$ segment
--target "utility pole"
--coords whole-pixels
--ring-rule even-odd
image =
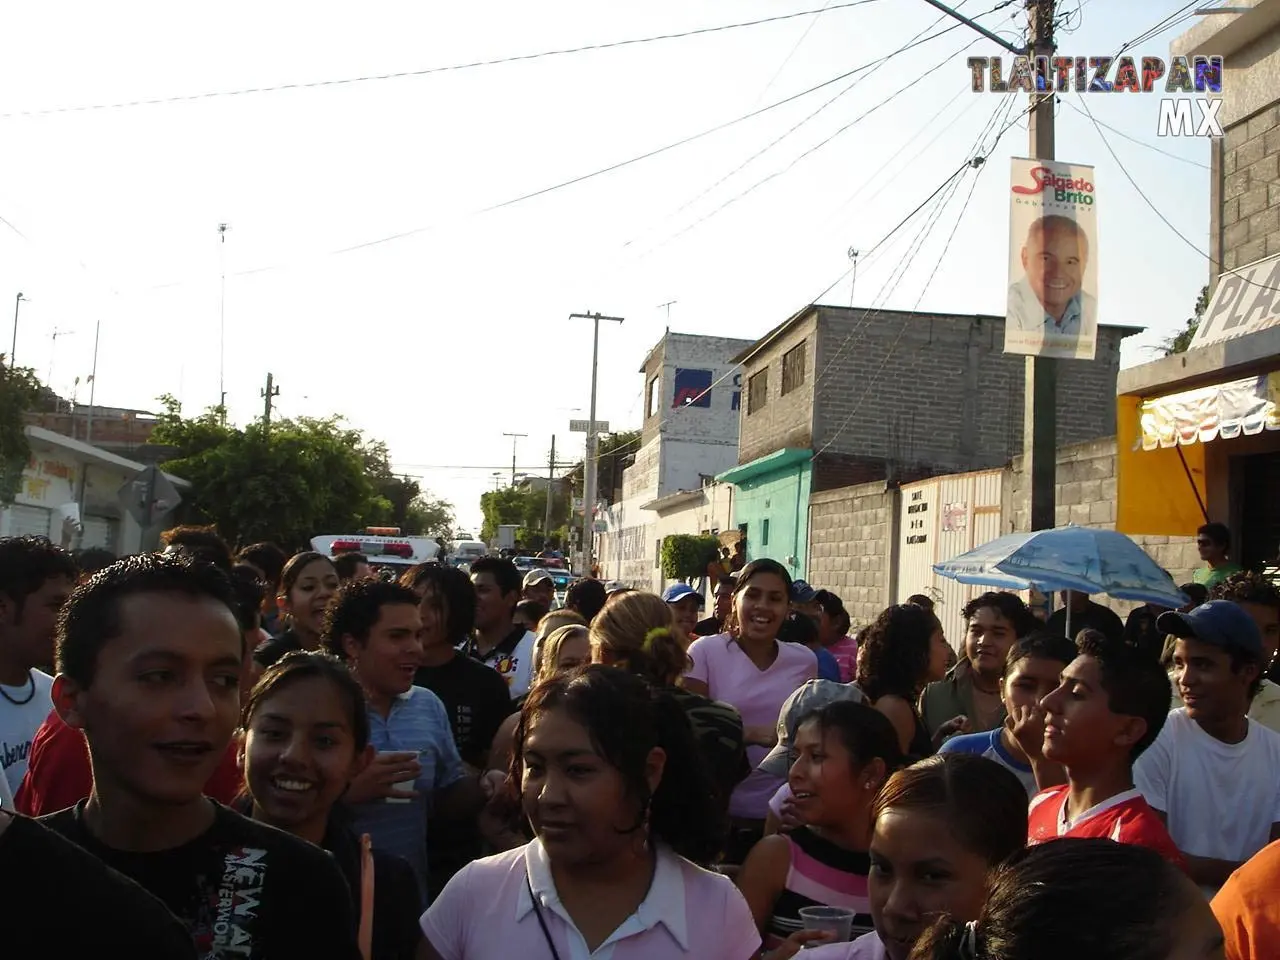
[[[220,278],[219,371],[219,406],[221,413],[221,420],[224,426],[226,422],[225,359],[225,303],[226,281],[225,258],[225,236],[228,229],[228,223],[220,223],[218,226],[219,240]]]
[[[556,440],[554,434],[551,439],[551,444],[549,460],[549,467],[547,487],[544,526],[544,538],[549,538],[552,519],[554,491],[554,474],[556,466]]]
[[[45,383],[52,390],[52,382],[54,367],[54,363],[56,352],[56,344],[59,337],[63,337],[74,334],[76,331],[63,330],[55,327],[51,335],[51,351],[48,371]]]
[[[1025,359],[1023,451],[1025,472],[1030,478],[1030,527],[1032,531],[1051,529],[1055,526],[1056,476],[1056,409],[1058,361],[1050,357],[1030,356]],[[1052,162],[1055,157],[1054,92],[1031,92],[1031,108],[1028,121],[1030,158]],[[1030,55],[1052,58],[1055,48],[1054,31],[1055,0],[1028,0]]]
[[[854,308],[854,299],[856,287],[856,283],[857,261],[860,255],[860,251],[853,247],[849,247],[847,253],[848,257],[852,263],[851,273],[852,275],[850,301],[850,308]]]
[[[22,292],[18,292],[15,299],[14,323],[13,325],[12,344],[9,359],[9,365],[11,369],[15,368],[16,343],[19,321],[19,312],[21,302],[25,301],[30,302],[29,298],[26,298]]]
[[[528,435],[520,433],[508,433],[504,432],[503,436],[512,438],[513,442],[512,468],[511,475],[511,486],[514,488],[516,484],[517,460],[517,449],[518,439],[527,437]]]
[[[583,314],[571,314],[569,319],[588,319],[593,321],[593,343],[591,389],[586,447],[584,459],[584,496],[583,537],[584,573],[589,576],[594,558],[594,518],[597,493],[598,443],[596,416],[597,407],[598,355],[599,325],[601,320],[620,323],[625,319],[588,312]]]
[[[263,417],[264,431],[269,431],[271,423],[273,408],[273,399],[279,395],[280,391],[278,386],[273,386],[273,374],[268,371],[265,389],[260,392],[264,400],[264,410]]]
[[[92,437],[94,422],[95,407],[96,377],[101,323],[99,318],[96,322],[92,367],[89,379],[90,390],[85,442],[92,445]]]

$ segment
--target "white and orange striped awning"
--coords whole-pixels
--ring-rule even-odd
[[[1263,432],[1280,430],[1280,372],[1251,377],[1143,401],[1139,406],[1142,448],[1148,451],[1258,434]]]

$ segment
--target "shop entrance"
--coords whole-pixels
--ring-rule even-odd
[[[1236,561],[1249,569],[1275,565],[1280,549],[1280,452],[1256,454],[1240,458],[1241,521],[1239,535],[1239,555]]]

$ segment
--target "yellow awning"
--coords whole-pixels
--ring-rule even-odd
[[[1251,377],[1143,401],[1140,406],[1141,445],[1145,452],[1237,437],[1255,435],[1266,430],[1280,430],[1280,413],[1276,401],[1280,394],[1280,376],[1273,374]]]

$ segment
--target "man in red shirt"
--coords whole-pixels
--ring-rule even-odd
[[[1160,818],[1134,786],[1133,765],[1139,755],[1156,740],[1171,707],[1171,689],[1160,663],[1118,640],[1095,635],[1082,638],[1078,657],[1063,670],[1060,686],[1040,702],[1045,713],[1044,756],[1065,766],[1069,783],[1044,790],[1030,801],[1028,841],[1031,845],[1063,837],[1093,837],[1149,847],[1185,869],[1185,861]]]

